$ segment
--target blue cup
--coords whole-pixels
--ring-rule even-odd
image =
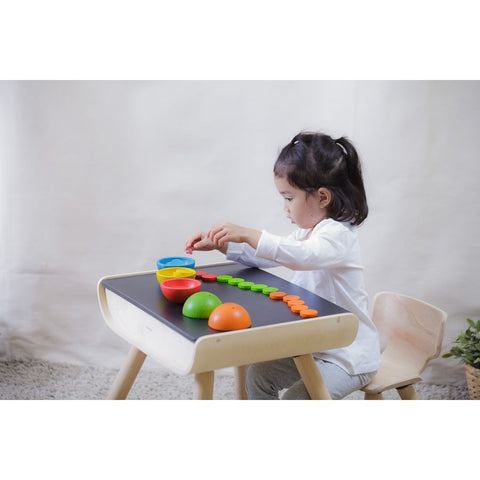
[[[187,257],[165,257],[157,260],[157,269],[160,270],[164,268],[175,267],[181,267],[194,269],[195,265],[195,260],[191,258]]]

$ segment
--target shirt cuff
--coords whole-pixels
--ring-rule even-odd
[[[244,249],[242,244],[238,243],[229,242],[227,247],[226,258],[228,260],[233,261],[237,261],[242,254],[244,253]]]
[[[255,255],[262,258],[270,260],[275,261],[277,254],[277,252],[281,237],[269,233],[265,231],[263,231],[258,243]]]

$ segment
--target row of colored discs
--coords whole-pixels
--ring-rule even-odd
[[[261,292],[265,295],[269,295],[269,298],[273,300],[283,300],[289,307],[293,313],[297,313],[304,318],[313,318],[318,316],[318,310],[310,309],[300,297],[296,295],[288,295],[284,292],[279,291],[279,289],[275,287],[270,287],[264,284],[256,284],[253,282],[246,281],[242,278],[236,278],[230,275],[220,275],[208,274],[207,272],[197,271],[196,274],[196,278],[211,282],[216,281],[220,283],[226,283],[244,290],[250,290],[254,292]]]
[[[286,303],[293,313],[298,313],[303,318],[313,318],[318,316],[318,310],[310,309],[300,297],[296,295],[288,295],[284,292],[277,291],[270,293],[269,297],[273,300],[282,300]]]
[[[196,274],[196,278],[199,278],[205,281],[216,281],[220,283],[226,283],[229,285],[236,286],[240,289],[245,290],[250,290],[254,292],[260,292],[267,295],[280,289],[274,287],[270,287],[264,284],[255,284],[254,282],[250,282],[246,281],[242,278],[237,278],[230,275],[218,275],[209,274],[205,272],[197,271]]]

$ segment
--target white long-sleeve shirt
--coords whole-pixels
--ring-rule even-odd
[[[379,335],[368,313],[368,296],[365,289],[364,280],[357,229],[349,224],[336,221],[332,219],[325,219],[315,226],[308,238],[309,230],[299,229],[284,237],[271,234],[263,231],[256,250],[247,244],[229,243],[226,258],[248,266],[267,268],[281,265],[290,268],[293,272],[290,281],[355,314],[359,319],[359,329],[354,342],[348,346],[315,353],[314,358],[327,360],[338,365],[352,375],[377,371],[380,365],[380,352]]]

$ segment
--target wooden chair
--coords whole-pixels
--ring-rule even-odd
[[[382,354],[382,365],[370,383],[361,390],[365,393],[365,399],[383,400],[382,392],[395,388],[403,400],[418,399],[413,384],[422,380],[420,375],[426,367],[429,361],[439,356],[441,349],[447,315],[444,311],[422,301],[396,293],[388,292],[380,292],[374,297],[372,311],[372,319],[387,345]]]

